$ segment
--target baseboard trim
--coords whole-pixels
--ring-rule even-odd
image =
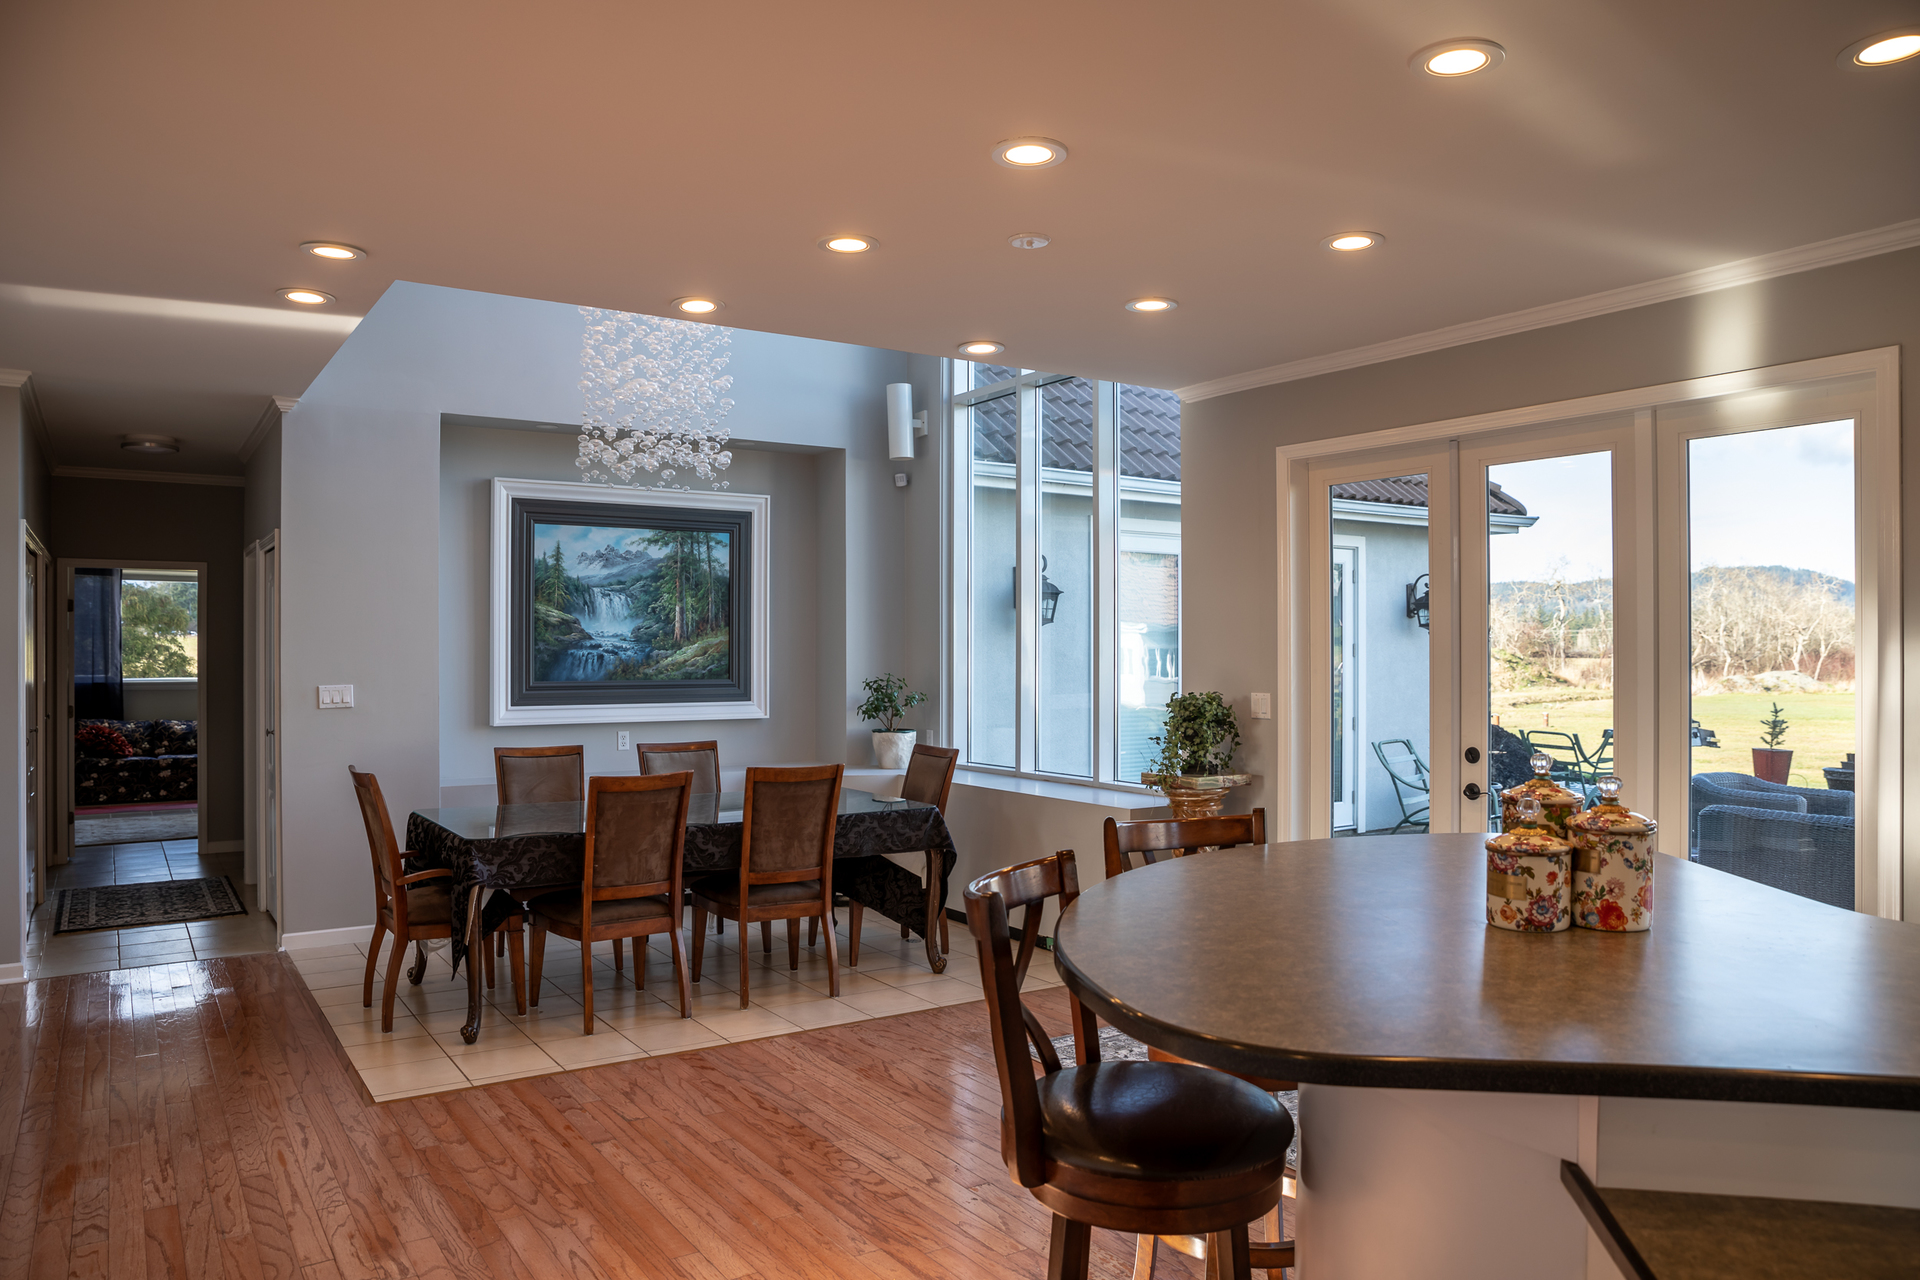
[[[283,950],[293,951],[340,945],[364,943],[371,940],[372,926],[370,922],[364,925],[322,930],[286,933],[282,935],[281,946]]]
[[[205,853],[222,853],[245,852],[245,840],[223,840],[221,841],[205,841],[200,844],[201,851]]]
[[[11,964],[0,964],[0,985],[7,985],[24,982],[26,978],[24,963],[13,963]]]

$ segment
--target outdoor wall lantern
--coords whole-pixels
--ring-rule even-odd
[[[1063,592],[1047,578],[1045,573],[1048,563],[1047,558],[1043,555],[1040,594],[1041,626],[1054,623],[1058,602]],[[1019,581],[1017,565],[1013,570],[1013,593],[1014,607],[1018,609],[1019,597]]]
[[[1422,629],[1429,629],[1430,619],[1430,576],[1424,573],[1417,577],[1415,581],[1406,585],[1406,616],[1417,621],[1417,625]]]

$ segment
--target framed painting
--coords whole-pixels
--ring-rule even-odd
[[[490,717],[492,725],[552,724],[761,718],[767,715],[768,496],[723,492],[628,490],[598,485],[499,478],[492,482]]]

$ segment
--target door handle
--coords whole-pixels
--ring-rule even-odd
[[[1477,783],[1468,783],[1462,793],[1464,797],[1470,800],[1478,800],[1485,794]]]

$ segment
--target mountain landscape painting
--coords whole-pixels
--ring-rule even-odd
[[[582,684],[724,680],[730,678],[733,636],[732,533],[727,530],[548,523],[533,521],[530,575],[532,618],[531,677],[536,682]]]

